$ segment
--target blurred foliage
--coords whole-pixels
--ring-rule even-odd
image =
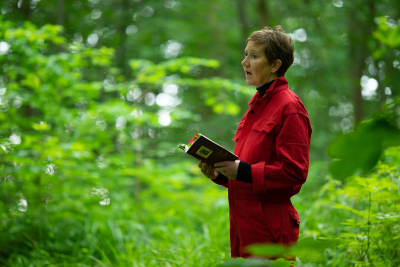
[[[251,260],[239,258],[237,259],[232,259],[227,261],[223,264],[220,266],[239,267],[269,267],[283,267],[298,266],[296,262],[294,261],[284,260],[286,259],[280,258],[272,261],[267,261],[256,259],[251,259]]]
[[[147,249],[155,240],[148,235],[164,236],[171,226],[177,239],[166,242],[167,247],[153,248],[148,262],[164,261],[165,253],[176,253],[193,243],[200,254],[203,247],[211,245],[208,224],[200,219],[222,210],[226,212],[226,205],[211,203],[212,199],[219,199],[217,187],[204,187],[205,180],[198,177],[199,170],[189,163],[177,165],[162,164],[162,159],[175,152],[168,143],[163,143],[162,129],[157,113],[163,108],[154,106],[155,94],[163,84],[171,85],[192,89],[195,81],[189,78],[181,79],[177,76],[170,76],[176,72],[184,72],[194,66],[218,68],[218,61],[193,58],[166,61],[158,65],[148,61],[131,61],[135,80],[118,79],[118,70],[110,66],[114,50],[103,47],[97,49],[69,43],[59,35],[61,27],[48,25],[39,28],[28,22],[16,29],[11,22],[0,21],[0,31],[4,33],[3,40],[9,44],[11,52],[0,56],[3,63],[1,107],[1,186],[0,251],[2,263],[20,262],[24,265],[32,261],[35,266],[39,264],[54,264],[65,257],[73,257],[68,261],[70,265],[107,259],[105,263],[116,261],[122,265],[131,249]],[[180,118],[179,123],[196,120],[196,115],[183,105],[174,111]],[[215,97],[215,78],[198,80],[208,98]],[[187,208],[181,198],[194,204],[197,198],[184,190],[197,190],[203,197],[211,194],[209,199],[200,199],[196,207]],[[240,91],[242,87],[228,80],[218,79],[224,89]],[[179,237],[187,232],[178,226],[188,224],[194,231],[194,237],[186,236],[187,244]],[[60,46],[71,51],[43,55],[42,49],[51,50],[51,46]],[[208,215],[199,209],[212,205]],[[227,234],[227,224],[218,228],[222,233]],[[181,244],[175,249],[169,247],[171,242]],[[146,225],[157,226],[147,233]],[[226,98],[221,97],[221,104],[227,107]],[[141,137],[145,130],[149,132],[148,138]],[[97,80],[99,73],[103,73],[103,80]],[[138,93],[139,87],[144,88],[143,93]],[[181,99],[177,97],[173,99],[180,104]],[[177,221],[168,220],[172,215]],[[142,112],[141,106],[149,106]],[[227,253],[224,247],[220,255]],[[109,237],[98,239],[103,234]],[[159,186],[161,176],[163,187]],[[223,109],[220,113],[231,111]],[[147,255],[139,251],[139,255]]]
[[[356,170],[360,169],[365,175],[374,168],[380,159],[385,148],[392,146],[396,147],[400,146],[400,131],[396,125],[396,117],[389,119],[382,115],[376,118],[373,118],[358,125],[354,132],[344,134],[335,139],[330,145],[328,152],[334,160],[331,165],[330,169],[332,174],[335,178],[342,179],[346,178],[354,174]]]
[[[249,252],[257,256],[273,257],[277,257],[281,258],[286,256],[284,255],[294,255],[291,257],[296,257],[300,258],[303,262],[316,261],[322,254],[325,250],[332,247],[338,243],[334,240],[315,240],[309,236],[298,241],[298,243],[287,247],[282,246],[277,244],[263,245],[252,245],[247,248]],[[289,266],[294,264],[289,264]]]
[[[252,0],[247,1],[105,0],[73,1],[29,0],[3,0],[0,7],[0,266],[221,266],[398,266],[400,257],[399,200],[400,196],[399,101],[400,64],[399,19],[400,3],[394,0],[314,1],[274,1]],[[301,192],[291,199],[301,216],[300,239],[297,246],[278,248],[278,254],[298,256],[295,263],[281,259],[274,261],[230,259],[227,191],[211,183],[201,175],[195,160],[175,151],[176,146],[200,131],[233,151],[231,138],[255,90],[245,84],[241,65],[242,53],[248,34],[267,25],[280,25],[292,36],[295,46],[295,61],[286,76],[291,89],[303,100],[311,118],[313,130],[309,176]],[[256,254],[271,255],[271,247],[259,246]],[[357,113],[366,120],[357,125]]]

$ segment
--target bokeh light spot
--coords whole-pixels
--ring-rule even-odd
[[[28,204],[26,200],[27,199],[20,199],[18,205],[18,210],[22,212],[26,212],[27,210]]]
[[[126,99],[129,101],[133,101],[137,99],[141,96],[142,92],[141,92],[140,88],[139,88],[136,86],[130,86],[128,89],[130,90],[127,92]]]
[[[138,29],[137,26],[133,25],[129,25],[126,29],[126,34],[128,35],[132,35],[136,33],[137,33]]]
[[[147,93],[145,96],[145,104],[149,106],[151,106],[155,103],[155,99],[156,97],[154,93]]]
[[[116,128],[119,129],[124,129],[126,125],[126,121],[125,117],[121,116],[117,118],[116,123]]]
[[[21,137],[19,135],[13,134],[9,137],[10,142],[14,144],[15,145],[19,145],[21,142]]]
[[[110,198],[106,197],[108,198],[106,198],[99,202],[101,204],[99,205],[105,206],[110,204]]]
[[[168,126],[171,122],[172,120],[169,114],[170,112],[162,110],[160,112],[159,110],[159,115],[158,120],[159,124],[163,126]]]
[[[343,5],[343,1],[341,0],[332,0],[333,5],[336,7],[342,7]]]
[[[377,80],[373,78],[369,78],[368,76],[362,75],[360,83],[362,87],[362,96],[364,100],[370,100],[375,94],[378,87],[378,82]]]
[[[91,14],[91,18],[95,20],[95,19],[99,19],[101,17],[102,13],[102,11],[98,9],[93,9],[95,10],[92,10]]]
[[[96,46],[97,42],[98,44],[99,37],[97,33],[93,33],[89,35],[87,39],[88,46],[92,47]]]
[[[157,105],[165,107],[167,106],[171,106],[174,107],[180,104],[181,103],[181,99],[178,98],[165,93],[161,93],[157,95],[156,100]]]
[[[340,123],[340,127],[341,127],[343,132],[348,132],[351,128],[352,124],[350,119],[348,118],[343,118],[341,122]]]
[[[175,84],[164,83],[163,87],[163,91],[166,93],[167,93],[171,95],[176,95],[178,92],[178,86]]]
[[[55,173],[57,168],[55,164],[51,163],[52,164],[49,164],[48,163],[47,168],[45,173],[53,176]]]
[[[298,29],[294,31],[296,32],[294,32],[296,40],[300,41],[301,42],[305,42],[307,39],[307,34],[305,30],[306,29],[300,28]]]
[[[173,40],[169,40],[166,44],[161,45],[161,49],[164,57],[169,59],[170,58],[175,58],[182,52],[183,46],[182,44],[178,42]]]
[[[3,55],[8,53],[10,49],[10,45],[6,42],[2,41],[0,43],[0,55]]]
[[[141,15],[144,17],[150,17],[154,14],[154,10],[153,8],[149,6],[145,6],[141,11]]]

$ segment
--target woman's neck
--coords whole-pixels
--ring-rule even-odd
[[[272,80],[263,85],[262,85],[258,87],[256,87],[256,88],[259,93],[259,98],[263,98],[262,97],[272,84],[275,80],[276,79]]]

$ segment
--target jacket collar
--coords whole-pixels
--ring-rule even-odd
[[[269,98],[276,93],[284,89],[287,89],[288,87],[288,83],[285,77],[283,76],[281,76],[272,83],[270,87],[265,93],[261,99],[259,99],[258,98],[259,95],[259,92],[257,91],[252,98],[248,103],[250,105],[252,105],[253,102],[257,100],[257,99],[260,101],[264,101],[265,99]]]

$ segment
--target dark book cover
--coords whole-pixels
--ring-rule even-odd
[[[213,166],[215,163],[223,161],[234,161],[238,159],[238,156],[237,156],[228,150],[201,134],[200,137],[192,143],[192,145],[187,149],[186,153],[208,164]]]

